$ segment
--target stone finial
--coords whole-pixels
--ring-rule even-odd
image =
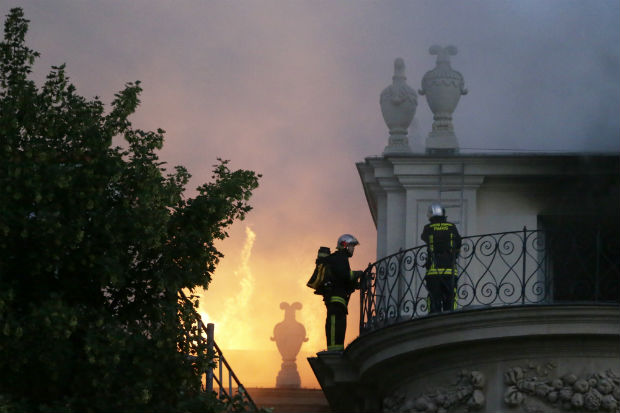
[[[303,342],[307,342],[306,331],[304,325],[295,320],[295,311],[302,309],[302,304],[298,302],[291,304],[286,302],[282,302],[279,307],[285,311],[285,319],[274,327],[274,336],[270,339],[276,342],[277,347],[282,357],[283,363],[276,379],[276,388],[299,388],[301,384],[300,376],[297,370],[296,362],[296,358]]]
[[[407,153],[411,152],[408,140],[408,129],[414,117],[417,105],[417,93],[406,83],[405,68],[405,64],[403,58],[397,58],[394,62],[394,74],[392,78],[392,84],[384,89],[380,96],[380,105],[383,117],[390,134],[387,147],[385,147],[384,154],[403,153]]]
[[[434,116],[433,128],[426,141],[427,152],[438,151],[458,152],[458,143],[452,123],[452,114],[456,108],[461,95],[469,93],[464,86],[464,79],[461,73],[452,69],[450,63],[450,56],[455,56],[459,50],[454,46],[443,46],[434,45],[429,50],[429,54],[437,56],[435,68],[425,74],[422,80],[422,88],[418,91],[421,95],[425,95],[430,108]]]
[[[458,53],[458,49],[454,46],[450,46],[442,47],[438,45],[434,45],[429,48],[429,53],[432,55],[436,55],[437,57],[436,61],[436,65],[445,64],[443,63],[450,65],[450,56],[454,56]]]
[[[395,59],[394,64],[394,73],[393,80],[397,79],[401,79],[406,80],[405,71],[405,64],[403,59],[399,57]]]

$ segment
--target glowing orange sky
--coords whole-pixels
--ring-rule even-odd
[[[305,284],[314,267],[314,258],[316,251],[300,251],[302,257],[292,270],[276,273],[271,263],[255,264],[252,255],[252,249],[255,243],[259,241],[259,236],[246,226],[246,238],[236,269],[228,270],[228,265],[222,265],[216,272],[216,278],[209,290],[200,294],[202,297],[200,310],[205,322],[213,322],[216,326],[216,340],[220,346],[226,350],[224,355],[242,370],[251,369],[247,373],[252,375],[248,386],[266,386],[275,384],[275,377],[282,361],[274,342],[270,340],[275,325],[283,320],[285,314],[278,305],[283,301],[291,303],[297,301],[303,304],[302,309],[296,313],[296,319],[305,326],[308,341],[303,344],[298,359],[298,368],[302,377],[302,383],[306,388],[319,386],[304,359],[326,348],[324,332],[325,310],[321,297],[313,294]],[[350,303],[349,327],[346,341],[349,342],[357,336],[359,319],[358,310],[359,306],[358,293],[356,293]],[[257,359],[262,360],[262,368],[258,369],[253,368],[261,363]],[[230,259],[229,263],[236,260]]]
[[[469,94],[462,98],[454,115],[455,130],[463,147],[618,151],[620,96],[618,44],[618,1],[563,2],[560,11],[555,0],[507,2],[484,0],[472,2],[395,0],[389,2],[301,1],[145,0],[95,2],[7,0],[0,7],[4,16],[12,6],[22,6],[31,25],[27,43],[42,54],[35,66],[34,76],[41,81],[51,66],[67,62],[67,72],[82,96],[100,96],[107,104],[126,81],[141,80],[145,91],[133,124],[150,131],[160,127],[168,132],[160,157],[171,165],[184,164],[193,175],[187,194],[194,194],[193,188],[208,180],[217,157],[231,160],[231,167],[255,170],[264,175],[250,203],[255,207],[244,222],[234,223],[229,239],[218,245],[224,255],[208,291],[202,294],[201,308],[216,324],[216,338],[247,385],[273,386],[280,361],[271,337],[274,325],[283,319],[282,301],[303,303],[297,319],[305,324],[309,341],[302,346],[303,357],[324,348],[324,305],[306,286],[319,245],[333,248],[339,234],[352,233],[362,242],[351,261],[356,270],[375,260],[376,234],[354,163],[382,152],[387,142],[387,131],[379,109],[379,93],[391,82],[394,58],[404,57],[409,84],[416,90],[424,73],[435,65],[427,50],[433,43],[458,45],[460,53],[452,59],[453,67],[463,73]],[[409,131],[418,145],[431,128],[432,114],[421,96],[416,114],[417,131]],[[355,295],[350,305],[347,343],[357,335],[358,306]],[[301,355],[298,359],[304,385],[316,386]],[[251,358],[243,359],[243,350],[253,352]],[[260,369],[255,360],[265,361]]]

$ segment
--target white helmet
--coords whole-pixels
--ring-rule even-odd
[[[437,203],[433,203],[428,207],[427,214],[428,219],[429,219],[433,217],[444,217],[446,216],[445,211],[445,209],[441,204]]]
[[[354,246],[359,244],[358,240],[353,236],[349,234],[343,234],[338,238],[337,245],[337,249],[346,249],[349,245]]]

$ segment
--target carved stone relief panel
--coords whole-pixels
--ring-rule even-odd
[[[383,412],[388,413],[421,413],[425,412],[444,413],[450,413],[476,411],[481,410],[485,405],[486,400],[485,395],[485,391],[486,379],[483,373],[476,371],[468,371],[464,370],[458,374],[456,381],[451,385],[434,388],[432,388],[421,394],[408,394],[402,391],[398,391],[384,398],[383,403]]]
[[[571,412],[605,412],[620,413],[620,374],[612,370],[590,373],[580,376],[570,373],[559,376],[553,373],[557,367],[553,362],[543,365],[528,363],[526,366],[518,366],[508,369],[504,374],[504,380],[506,387],[504,395],[504,402],[511,407],[520,407],[528,413],[543,413],[551,410]]]

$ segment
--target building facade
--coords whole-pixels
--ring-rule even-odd
[[[456,47],[432,47],[431,53],[437,55],[437,67],[425,75],[420,93],[426,97],[435,119],[422,154],[410,150],[407,131],[417,105],[417,95],[405,82],[404,63],[396,59],[393,83],[381,93],[381,108],[391,135],[382,156],[367,158],[357,166],[377,233],[377,261],[363,279],[361,293],[360,336],[340,354],[322,353],[309,360],[333,411],[434,412],[569,412],[586,411],[620,412],[620,157],[616,154],[524,153],[500,154],[460,154],[451,120],[460,96],[466,93],[463,77],[450,67],[449,56],[456,55]],[[464,240],[458,261],[457,306],[453,312],[429,315],[425,279],[426,250],[420,238],[429,204],[439,201],[446,207],[449,221],[455,222]]]

